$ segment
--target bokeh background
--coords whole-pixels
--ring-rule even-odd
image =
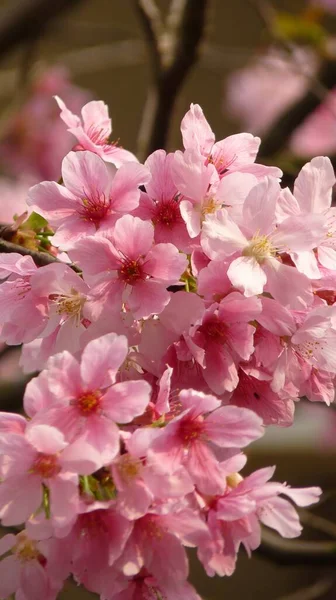
[[[113,139],[119,139],[122,146],[136,153],[139,128],[151,74],[143,33],[135,12],[133,0],[84,0],[65,16],[58,19],[33,48],[22,47],[16,49],[0,63],[0,143],[6,116],[19,104],[28,69],[32,71],[59,65],[66,67],[74,84],[87,90],[94,98],[103,100],[109,105],[113,123]],[[248,0],[210,0],[208,22],[199,62],[193,69],[178,97],[169,137],[169,149],[181,147],[179,124],[192,101],[201,105],[218,139],[242,130],[238,120],[233,118],[225,102],[225,86],[230,73],[245,66],[253,54],[263,49],[269,42],[262,19]],[[293,485],[321,485],[326,492],[326,501],[314,512],[336,523],[336,478],[335,468],[336,446],[336,410],[316,405],[301,403],[297,413],[296,424],[288,430],[269,429],[267,437],[249,451],[249,469],[277,464],[277,478]],[[250,560],[242,553],[236,572],[230,579],[208,579],[196,561],[192,560],[191,580],[204,600],[303,600],[318,597],[306,595],[291,596],[294,592],[317,581],[325,582],[325,592],[318,596],[326,600],[336,599],[336,569],[303,566],[287,567],[279,566],[256,555]],[[0,360],[0,410],[10,410],[14,404],[19,410],[23,378],[17,366],[17,356],[14,350]],[[70,582],[60,598],[64,600],[86,600],[93,597]],[[306,4],[299,0],[273,1],[274,8],[296,13]],[[7,13],[15,2],[11,0],[0,0],[0,9]],[[307,527],[304,535],[312,540],[323,535]],[[327,25],[331,32],[336,30],[336,18],[329,16]],[[0,147],[0,164],[6,163],[5,150]],[[163,11],[167,10],[169,1],[163,0],[159,3]]]

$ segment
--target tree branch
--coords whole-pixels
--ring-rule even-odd
[[[169,128],[173,110],[178,93],[191,68],[198,58],[199,45],[204,33],[206,18],[207,0],[173,0],[171,6],[166,25],[163,29],[154,25],[150,15],[143,10],[144,0],[136,0],[140,11],[153,67],[153,82],[149,90],[142,123],[140,129],[138,143],[138,154],[143,158],[157,149],[166,147]]]
[[[149,56],[151,60],[154,73],[158,76],[161,68],[161,59],[160,40],[164,30],[163,24],[160,11],[156,4],[155,0],[134,0],[135,7],[141,21],[149,51]]]
[[[314,83],[302,98],[279,117],[269,132],[263,139],[261,144],[259,153],[261,157],[268,157],[283,150],[286,146],[290,137],[294,131],[321,103],[321,98],[316,95]],[[317,78],[320,83],[325,89],[330,90],[336,85],[336,61],[332,59],[326,59],[322,64],[318,74]]]
[[[18,0],[14,3],[10,0],[0,15],[0,60],[6,56],[10,51],[26,42],[35,40],[41,36],[43,32],[55,18],[79,4],[84,0]]]
[[[282,597],[277,600],[317,600],[322,597],[332,589],[334,584],[334,580],[330,578],[324,578],[307,587],[301,589],[291,594]]]
[[[5,240],[0,238],[0,252],[7,253],[18,253],[24,256],[28,255],[32,257],[36,265],[40,267],[55,263],[60,263],[65,264],[57,258],[50,254],[46,252],[40,252],[28,249],[24,247]],[[73,269],[76,272],[81,273],[81,270],[77,266],[73,264],[69,264],[69,267]]]
[[[318,542],[311,542],[283,539],[278,535],[269,531],[264,530],[262,536],[262,543],[256,551],[262,556],[280,565],[312,565],[317,566],[336,565],[336,541]]]

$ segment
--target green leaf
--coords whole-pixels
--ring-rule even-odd
[[[39,232],[48,226],[48,222],[41,216],[38,214],[34,212],[32,212],[28,219],[21,225],[21,229],[28,229],[33,231],[37,233]]]
[[[295,15],[285,12],[279,12],[275,20],[274,27],[275,34],[283,39],[316,47],[321,47],[329,35],[323,26],[319,23],[306,19],[302,16]]]

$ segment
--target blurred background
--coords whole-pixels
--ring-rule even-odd
[[[21,10],[18,0],[0,0],[0,223],[7,223],[23,212],[26,190],[36,181],[59,178],[61,158],[74,146],[74,141],[59,118],[59,110],[52,96],[58,94],[76,114],[89,99],[103,99],[109,106],[113,124],[113,139],[136,154],[139,149],[138,142],[148,90],[152,79],[152,69],[144,34],[133,0],[79,0],[65,10],[61,9],[42,34],[21,42],[19,29],[7,44],[3,43],[5,26]],[[191,102],[201,104],[218,140],[238,131],[250,131],[271,140],[272,129],[279,127],[278,120],[312,91],[315,98],[303,119],[300,113],[280,143],[265,145],[262,153],[264,162],[276,164],[284,170],[286,182],[291,184],[301,165],[314,154],[336,155],[336,78],[334,62],[336,23],[336,3],[328,0],[329,10],[298,0],[273,0],[273,4],[244,0],[209,0],[204,36],[199,48],[199,59],[188,75],[177,97],[168,136],[167,150],[181,147],[179,124]],[[293,486],[320,485],[325,491],[325,501],[313,512],[322,518],[312,528],[310,515],[302,516],[307,523],[305,530],[306,539],[328,539],[336,536],[336,411],[319,404],[300,402],[295,423],[289,430],[270,428],[264,439],[249,451],[249,469],[276,464],[278,481],[286,480]],[[256,555],[250,560],[242,554],[235,573],[230,579],[207,578],[196,561],[192,560],[191,580],[204,600],[234,599],[293,600],[336,599],[336,573],[334,567],[281,566]],[[20,410],[26,376],[20,372],[17,349],[2,347],[0,351],[0,410]],[[70,582],[60,599],[86,600],[93,597]],[[21,231],[16,243],[29,244],[29,232]],[[163,0],[157,3],[165,15],[170,2]],[[334,529],[323,528],[324,518],[334,522]],[[25,27],[34,29],[34,17],[30,15]]]

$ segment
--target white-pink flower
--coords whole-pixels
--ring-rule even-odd
[[[217,260],[230,258],[231,262],[227,274],[233,286],[248,296],[260,294],[265,290],[281,303],[295,309],[301,309],[312,303],[312,291],[311,284],[306,276],[298,272],[296,268],[285,263],[281,258],[281,254],[301,253],[317,247],[325,235],[326,229],[324,218],[319,215],[300,217],[289,217],[276,226],[276,205],[280,191],[279,185],[274,179],[266,178],[252,189],[244,204],[240,227],[230,216],[224,208],[213,215],[207,216],[203,226],[201,243],[204,251],[209,258]]]

